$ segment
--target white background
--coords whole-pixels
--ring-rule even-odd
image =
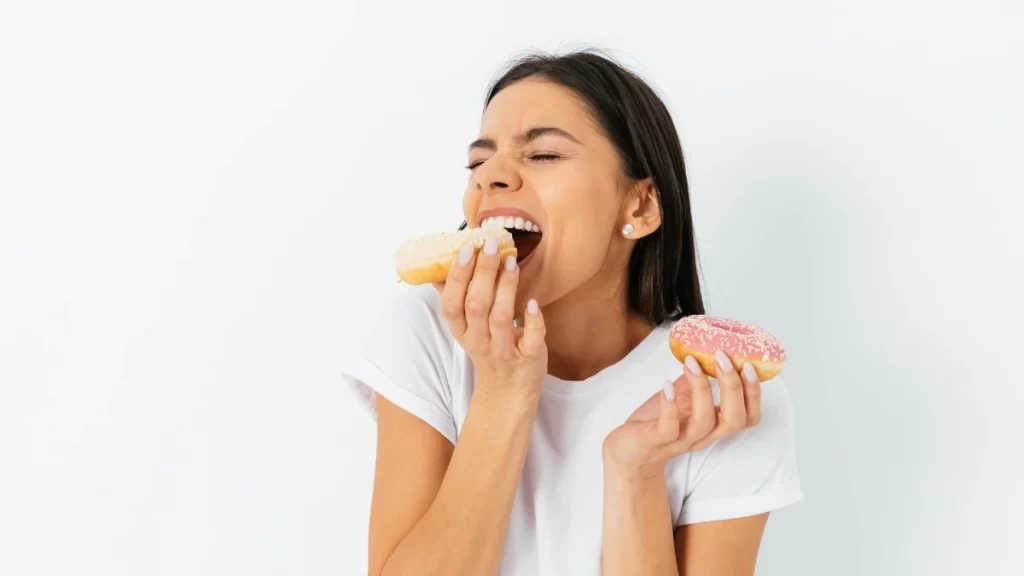
[[[439,9],[427,3],[249,2],[6,2],[0,9],[0,573],[7,575],[363,574],[374,443],[372,422],[340,385],[339,371],[358,351],[365,328],[397,289],[390,259],[399,225],[430,233],[458,225],[466,144],[476,136],[484,89],[505,60],[529,48],[605,47],[652,82],[675,114],[687,156],[699,244],[711,311],[765,325],[780,335],[792,350],[787,379],[797,410],[798,454],[807,501],[772,516],[758,567],[761,575],[1020,574],[1021,455],[1022,245],[1022,10],[1020,2],[713,2],[578,4],[466,2]]]

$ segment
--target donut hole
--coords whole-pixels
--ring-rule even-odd
[[[752,334],[755,332],[751,328],[745,325],[720,318],[707,318],[706,323],[711,327],[728,332],[743,335]]]

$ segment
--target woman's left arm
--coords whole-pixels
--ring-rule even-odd
[[[613,465],[606,460],[604,468],[604,496],[602,542],[602,575],[609,576],[630,574],[649,576],[676,576],[682,573],[677,567],[677,548],[673,541],[673,530],[666,484],[664,474],[654,474],[647,477],[631,476]]]
[[[678,574],[682,576],[749,576],[753,575],[763,533],[768,520],[768,512],[757,515],[735,519],[693,524],[680,527],[675,534],[675,549],[678,565]]]
[[[665,476],[631,478],[606,464],[604,477],[603,574],[609,576],[619,574],[689,576],[753,576],[761,540],[768,518],[768,513],[742,518],[693,524],[680,527],[673,533]]]
[[[761,414],[760,383],[750,367],[744,366],[743,383],[737,370],[727,358],[720,358],[717,375],[721,394],[720,407],[714,406],[710,382],[694,361],[687,362],[686,373],[674,382],[666,382],[663,391],[644,404],[621,426],[608,435],[603,446],[604,476],[602,554],[602,576],[636,575],[665,576],[751,576],[768,514],[722,521],[690,524],[679,529],[674,536],[665,472],[668,461],[677,456],[702,449],[718,440],[759,423]]]

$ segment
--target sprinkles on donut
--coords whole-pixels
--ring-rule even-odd
[[[740,370],[745,363],[751,363],[761,381],[769,380],[781,373],[786,357],[784,346],[778,338],[764,329],[734,320],[706,315],[692,315],[680,319],[671,329],[669,339],[670,348],[679,361],[683,362],[687,356],[693,356],[705,373],[712,375],[717,373],[715,366],[715,352],[720,349],[731,359],[736,369]]]

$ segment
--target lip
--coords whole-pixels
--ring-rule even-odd
[[[543,234],[544,226],[537,217],[522,209],[511,207],[495,207],[479,211],[476,216],[475,226],[480,228],[480,223],[492,216],[503,216],[520,217],[524,220],[529,220],[538,226]]]

